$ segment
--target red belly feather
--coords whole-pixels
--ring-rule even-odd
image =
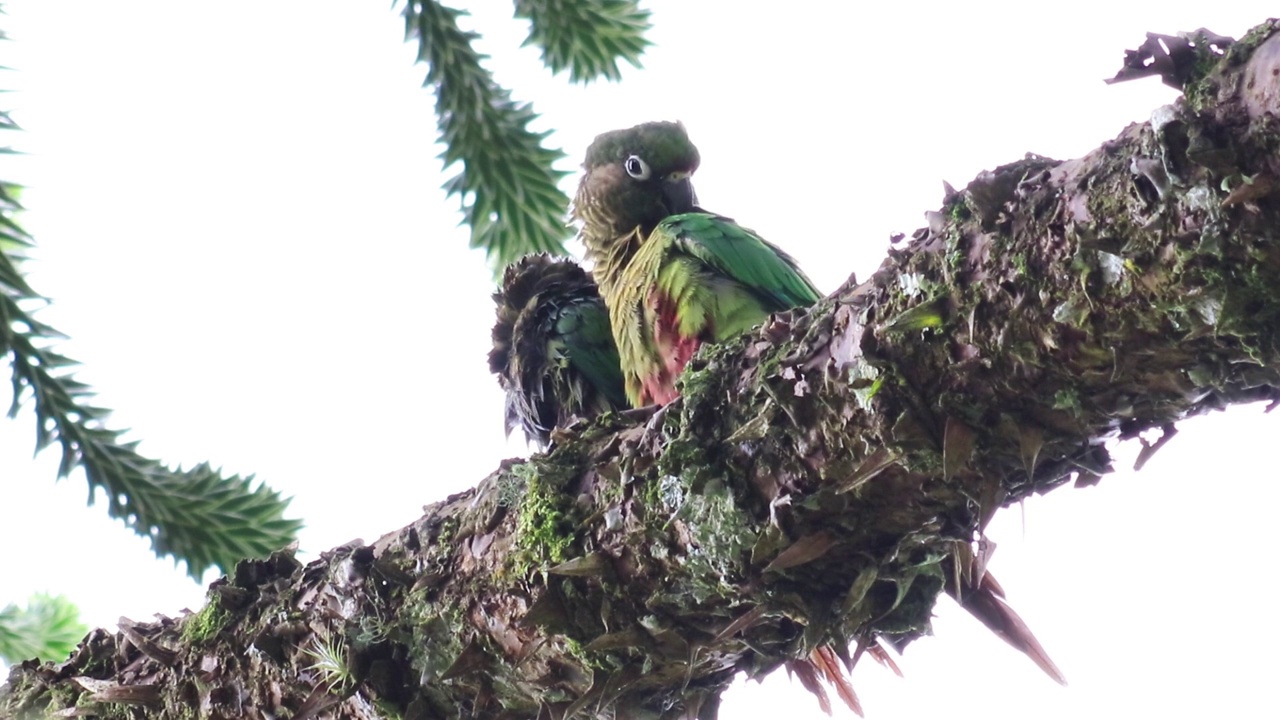
[[[702,343],[699,336],[685,336],[680,333],[676,303],[656,292],[651,292],[649,306],[655,310],[652,333],[659,365],[655,374],[642,379],[642,390],[645,402],[665,405],[679,396],[675,388],[676,379]]]

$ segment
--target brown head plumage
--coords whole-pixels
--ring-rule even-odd
[[[583,166],[584,172],[573,206],[573,215],[583,222],[582,238],[590,256],[596,259],[617,243],[624,242],[637,232],[642,238],[666,216],[695,210],[696,201],[689,178],[698,167],[699,155],[681,123],[657,121],[604,133],[598,136],[588,149]]]

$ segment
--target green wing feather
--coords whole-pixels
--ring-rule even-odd
[[[687,213],[666,218],[655,230],[653,234],[668,236],[673,249],[689,254],[754,292],[769,313],[797,307],[806,307],[818,302],[821,294],[788,254],[750,230],[739,225],[729,218],[708,213]]]
[[[674,395],[674,381],[700,342],[720,342],[738,335],[763,322],[770,313],[814,304],[822,296],[789,255],[728,218],[704,212],[673,215],[661,221],[644,240],[621,272],[609,302],[614,335],[620,354],[628,395],[632,403],[663,402]]]
[[[618,352],[613,338],[606,306],[599,296],[592,294],[561,308],[556,318],[552,334],[553,345],[570,368],[586,380],[586,387],[602,397],[595,404],[618,409],[628,407],[624,392]],[[588,407],[594,403],[582,403]]]
[[[813,304],[822,296],[791,257],[753,232],[722,216],[700,212],[671,216],[659,224],[647,239],[633,264],[656,284],[657,292],[674,306],[680,336],[719,341],[735,336],[762,322],[770,313]]]
[[[611,331],[607,309],[590,277],[571,260],[531,254],[509,267],[505,273],[502,288],[492,296],[497,306],[497,317],[492,335],[493,347],[489,355],[489,365],[506,394],[506,432],[520,426],[530,441],[548,446],[552,430],[573,420],[627,407],[618,353]]]

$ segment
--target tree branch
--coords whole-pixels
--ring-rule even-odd
[[[566,173],[552,167],[565,153],[541,145],[549,133],[535,133],[528,128],[537,117],[530,104],[511,101],[510,92],[497,84],[482,62],[485,57],[471,46],[478,34],[460,29],[458,21],[466,12],[443,6],[434,0],[407,0],[403,11],[407,37],[419,41],[418,59],[428,65],[425,84],[435,87],[436,113],[444,152],[440,155],[446,168],[460,163],[461,171],[444,184],[448,195],[460,197],[466,224],[471,227],[471,247],[484,249],[497,269],[533,251],[565,256],[564,241],[568,235],[563,216],[569,199],[557,186]]]
[[[11,603],[0,610],[0,658],[9,664],[33,657],[55,657],[64,656],[75,647],[88,628],[80,621],[78,608],[66,597],[38,593],[30,596],[25,609]]]
[[[601,77],[610,80],[621,80],[619,60],[625,60],[635,67],[639,67],[639,58],[649,44],[644,35],[650,29],[649,11],[640,9],[634,0],[604,0],[600,2],[584,3],[573,0],[515,0],[515,15],[530,20],[530,31],[524,45],[536,45],[541,49],[543,62],[553,73],[568,70],[571,81],[585,83]]]
[[[70,374],[77,362],[51,349],[53,343],[66,337],[50,326],[35,319],[28,309],[46,301],[27,284],[20,269],[24,249],[32,245],[32,239],[16,220],[23,209],[18,200],[20,185],[0,181],[0,356],[10,356],[12,397],[8,415],[14,418],[29,399],[36,415],[36,453],[57,443],[62,453],[57,476],[65,477],[78,467],[85,471],[91,505],[99,488],[107,499],[108,513],[151,542],[155,555],[184,561],[189,575],[198,581],[210,566],[226,572],[244,557],[261,557],[293,541],[302,522],[283,517],[289,502],[264,484],[237,475],[226,477],[205,462],[186,470],[168,467],[135,451],[136,442],[122,442],[123,431],[108,428],[109,410],[94,404],[92,390]],[[19,129],[6,112],[0,110],[0,131]],[[0,146],[0,154],[13,154],[12,148]]]
[[[720,693],[738,671],[756,676],[827,643],[909,642],[926,630],[934,601],[948,579],[974,566],[973,543],[998,507],[1069,482],[1093,483],[1110,468],[1103,443],[1236,403],[1280,399],[1280,255],[1275,250],[1280,101],[1280,24],[1273,20],[1219,56],[1197,45],[1200,68],[1185,85],[1187,98],[1080,159],[1060,162],[1033,156],[984,174],[955,194],[864,283],[850,282],[809,312],[778,315],[750,337],[705,350],[683,376],[682,399],[649,418],[613,415],[559,434],[554,452],[505,465],[471,490],[427,507],[424,518],[371,544],[339,547],[304,568],[287,554],[244,564],[212,587],[210,605],[191,617],[94,632],[66,664],[16,667],[0,697],[0,708],[17,713],[118,701],[145,705],[151,717],[176,717],[195,704],[212,717],[265,717],[285,709],[302,719],[323,711],[366,718],[373,702],[406,717],[713,717]]]

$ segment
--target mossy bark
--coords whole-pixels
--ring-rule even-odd
[[[1111,467],[1103,443],[1236,403],[1280,399],[1280,25],[1269,22],[1219,56],[1200,46],[1186,101],[1164,109],[1083,158],[1062,162],[1032,156],[981,175],[896,250],[867,282],[849,283],[810,311],[778,315],[748,338],[704,350],[684,375],[681,399],[651,417],[635,411],[558,432],[553,453],[504,465],[475,488],[428,507],[424,517],[368,546],[340,546],[304,568],[288,552],[245,564],[210,588],[210,608],[192,616],[93,632],[66,663],[19,665],[0,694],[0,716],[37,717],[69,707],[97,717],[201,718],[278,717],[524,718],[606,714],[629,718],[712,717],[720,694],[736,673],[761,674],[825,644],[907,643],[927,629],[933,603],[949,580],[982,562],[974,543],[997,508],[1069,482],[1093,484]]]

